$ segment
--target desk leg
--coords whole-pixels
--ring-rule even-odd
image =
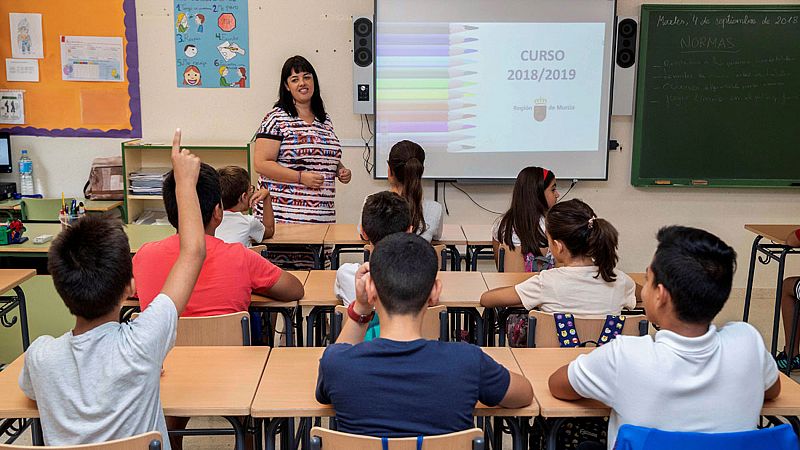
[[[31,428],[32,432],[32,444],[35,446],[44,446],[43,435],[40,419],[34,418],[32,420],[32,424]]]
[[[279,312],[282,316],[284,320],[284,325],[286,336],[286,346],[290,347],[294,346],[294,325],[292,316],[286,308],[280,308]]]
[[[340,257],[341,247],[335,244],[330,256],[331,266],[332,271],[333,270],[337,270],[339,268],[340,262]]]
[[[522,420],[528,420],[525,418],[509,417],[504,419],[509,425],[511,431],[512,439],[512,446],[513,450],[524,450],[526,441],[524,434]]]
[[[546,442],[545,450],[557,450],[557,435],[558,431],[561,427],[564,422],[570,418],[556,418],[547,431]]]
[[[13,289],[17,295],[18,299],[18,305],[19,311],[21,332],[22,336],[23,350],[27,350],[30,344],[30,340],[28,326],[26,303],[25,295],[21,287],[17,286]]]
[[[301,306],[297,306],[295,310],[294,315],[296,329],[296,333],[297,347],[304,347],[303,338],[303,331],[302,327],[303,323],[302,308]]]
[[[471,269],[471,262],[473,257],[473,247],[469,245],[466,246],[465,267],[465,271],[470,271]]]
[[[245,450],[246,429],[239,417],[227,416],[223,416],[232,426],[234,433],[235,439],[235,443],[234,450]]]
[[[314,334],[316,322],[320,311],[318,307],[313,307],[306,319],[306,331],[307,347],[313,347],[317,345]]]
[[[780,323],[781,302],[786,255],[789,253],[790,248],[786,246],[780,254],[779,261],[776,288],[776,295],[774,315],[771,348],[771,352],[774,356],[777,352],[777,346]],[[789,356],[789,360],[791,361],[792,356]]]
[[[273,418],[268,421],[268,424],[265,429],[265,450],[276,450],[276,440],[277,434],[282,425],[286,420],[283,418]]]
[[[752,288],[754,277],[755,266],[759,243],[763,237],[761,236],[756,236],[752,245],[749,265],[747,282],[744,305],[743,318],[744,322],[748,322],[750,305],[752,294]]]

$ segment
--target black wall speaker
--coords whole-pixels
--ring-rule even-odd
[[[616,48],[614,70],[612,115],[633,115],[637,66],[636,63],[638,32],[638,23],[636,17],[618,18],[616,33]]]
[[[374,114],[374,32],[373,21],[370,17],[356,16],[353,19],[353,106],[355,114]]]

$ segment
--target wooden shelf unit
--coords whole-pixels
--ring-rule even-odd
[[[130,192],[130,173],[149,168],[167,168],[171,166],[170,156],[171,146],[163,144],[151,144],[138,140],[122,142],[122,150],[123,171],[125,190],[124,201],[129,223],[133,223],[145,209],[163,209],[163,200],[161,195],[135,195]],[[251,151],[249,142],[241,144],[195,144],[182,146],[200,157],[201,161],[217,168],[233,165],[247,169],[252,179],[251,160]]]

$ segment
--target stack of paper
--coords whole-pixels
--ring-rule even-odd
[[[129,174],[130,186],[130,193],[136,195],[152,195],[156,196],[162,194],[162,184],[167,172],[169,172],[170,168],[146,168]]]

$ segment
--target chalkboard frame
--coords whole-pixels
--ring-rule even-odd
[[[723,5],[671,4],[643,4],[641,8],[639,24],[640,33],[637,66],[637,79],[633,133],[633,142],[631,176],[631,185],[638,187],[678,187],[723,188],[727,187],[746,188],[800,188],[800,171],[797,179],[765,179],[714,178],[700,180],[680,177],[662,177],[656,178],[640,176],[640,166],[642,159],[646,157],[642,148],[643,142],[642,130],[644,125],[643,121],[645,104],[645,83],[637,82],[644,79],[647,66],[647,57],[649,21],[651,14],[672,10],[707,12],[780,12],[791,11],[795,13],[800,13],[800,5],[792,4],[752,5]]]

